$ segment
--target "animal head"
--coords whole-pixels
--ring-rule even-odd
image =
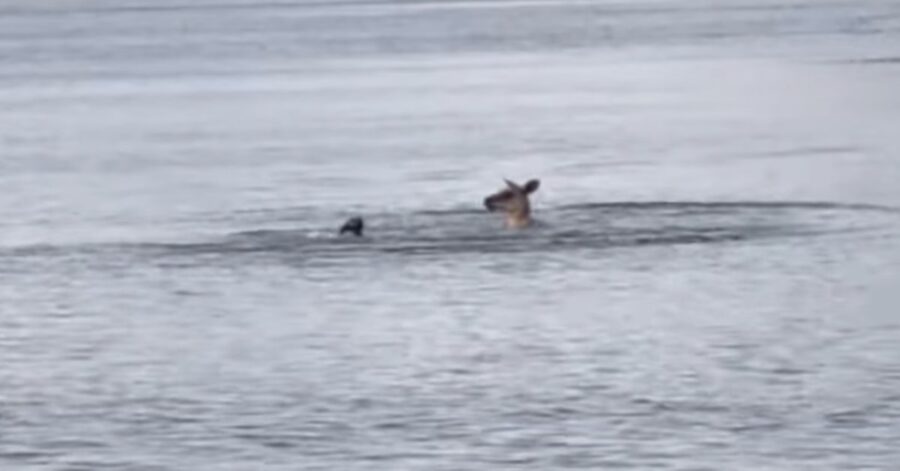
[[[531,220],[530,215],[530,208],[529,195],[537,190],[540,184],[539,180],[533,178],[523,185],[519,185],[509,180],[504,180],[507,187],[485,198],[484,203],[485,207],[491,212],[498,211],[503,211],[506,216],[506,223],[508,227],[524,227],[530,224]]]
[[[362,217],[352,217],[346,221],[340,229],[338,233],[342,235],[347,232],[351,233],[358,237],[363,235],[364,226],[364,222]]]

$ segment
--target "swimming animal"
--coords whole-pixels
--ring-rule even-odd
[[[491,195],[484,199],[484,204],[488,211],[504,211],[506,218],[506,226],[512,228],[522,228],[532,224],[529,195],[539,189],[540,183],[538,179],[531,179],[521,186],[509,180],[505,179],[506,187]]]
[[[348,232],[353,234],[358,237],[363,235],[364,225],[364,220],[360,217],[351,217],[340,227],[339,234],[342,235]]]

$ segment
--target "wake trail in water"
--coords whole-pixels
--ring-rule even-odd
[[[541,253],[577,250],[601,250],[633,247],[747,242],[766,239],[809,237],[831,234],[876,231],[898,223],[899,209],[885,206],[823,202],[694,202],[658,201],[654,202],[609,202],[576,204],[541,208],[536,225],[526,230],[512,231],[504,228],[496,216],[473,208],[373,214],[367,217],[367,236],[339,236],[337,228],[255,229],[235,232],[198,241],[94,244],[78,246],[37,245],[0,250],[0,258],[41,257],[82,257],[99,261],[105,258],[137,257],[138,262],[179,260],[187,265],[209,263],[210,259],[244,261],[282,255],[295,259],[329,261],[354,260],[381,255],[449,257],[460,254],[523,253]]]

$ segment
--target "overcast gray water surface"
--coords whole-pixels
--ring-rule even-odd
[[[900,209],[900,3],[885,0],[579,1],[549,0],[413,1],[88,0],[0,2],[0,470],[348,470],[655,469],[678,470],[891,470],[900,464]],[[505,178],[543,182],[533,201],[536,226],[509,232],[481,203]],[[336,228],[353,214],[366,218],[367,236],[338,238]]]

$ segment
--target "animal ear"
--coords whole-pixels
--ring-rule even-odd
[[[522,187],[521,187],[517,184],[509,180],[504,178],[504,181],[509,188],[510,189],[514,191],[519,192],[523,191]]]
[[[540,181],[536,179],[532,179],[527,182],[524,186],[524,191],[528,194],[532,193],[538,189],[540,185]]]

